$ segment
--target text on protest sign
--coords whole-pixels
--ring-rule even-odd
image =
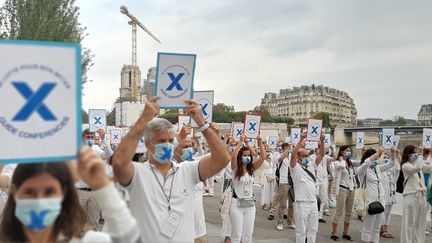
[[[243,131],[246,137],[255,139],[258,138],[260,131],[261,121],[261,117],[260,115],[256,115],[246,114],[245,117],[244,125],[244,129]]]
[[[307,137],[307,141],[312,141],[319,142],[320,140],[321,133],[322,127],[322,120],[316,119],[308,119],[308,124]]]
[[[200,104],[203,116],[206,121],[206,122],[211,123],[212,121],[212,114],[214,98],[214,91],[195,91],[193,97],[193,99],[197,101]],[[191,126],[197,128],[198,126],[195,121],[191,118]]]

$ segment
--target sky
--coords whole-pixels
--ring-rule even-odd
[[[162,44],[157,43],[138,28],[138,64],[144,76],[149,68],[155,66],[157,52],[197,53],[194,90],[215,90],[215,102],[234,106],[236,111],[252,109],[259,104],[265,92],[277,92],[281,89],[304,85],[323,85],[346,91],[354,100],[359,118],[375,117],[388,118],[398,115],[415,120],[422,104],[432,104],[432,78],[432,1],[374,0],[355,1],[337,0],[320,1],[304,0],[217,0],[156,0],[152,1],[130,0],[126,1],[110,0],[77,0],[76,4],[80,9],[80,22],[87,27],[88,35],[82,44],[94,54],[94,66],[89,73],[89,78],[94,81],[84,86],[83,108],[104,108],[110,110],[119,94],[121,66],[131,63],[131,28],[128,24],[128,17],[120,13],[119,6],[123,5],[160,39]]]

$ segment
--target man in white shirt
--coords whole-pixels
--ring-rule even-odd
[[[305,242],[306,238],[308,243],[314,243],[315,241],[318,230],[318,209],[316,195],[316,183],[315,172],[316,168],[321,162],[324,156],[324,135],[321,133],[319,152],[314,161],[309,161],[309,152],[304,147],[304,141],[308,133],[305,132],[301,134],[300,140],[294,148],[290,162],[290,170],[294,185],[295,199],[294,205],[296,228],[296,242],[301,243]]]
[[[197,132],[202,132],[212,153],[199,161],[177,164],[171,163],[174,152],[174,143],[175,129],[169,121],[161,118],[155,118],[159,112],[159,107],[155,102],[160,97],[153,97],[146,102],[144,111],[130,131],[122,140],[112,158],[114,173],[120,184],[126,187],[130,194],[130,208],[132,213],[136,218],[141,234],[141,239],[145,242],[194,242],[194,211],[193,207],[194,201],[194,189],[195,185],[218,173],[227,165],[230,159],[228,152],[216,133],[204,119],[201,107],[198,102],[191,100],[184,101],[189,105],[187,109],[188,113],[198,126]],[[144,133],[145,145],[148,151],[149,163],[141,164],[131,162],[140,138]]]

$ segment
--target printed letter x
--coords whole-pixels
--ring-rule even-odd
[[[100,124],[102,125],[101,120],[102,117],[94,117],[95,121],[94,125],[95,123],[95,125]]]
[[[169,78],[171,79],[172,83],[168,86],[167,91],[170,91],[175,87],[177,90],[182,91],[183,89],[180,84],[179,82],[184,75],[184,73],[180,73],[176,76],[172,73],[168,73]]]
[[[256,131],[255,127],[257,123],[255,123],[249,122],[250,126],[249,131]]]

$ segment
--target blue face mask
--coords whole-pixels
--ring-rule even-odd
[[[249,165],[247,164],[251,163],[251,158],[248,156],[242,156],[242,161],[245,165]]]
[[[308,165],[310,161],[309,162],[309,158],[303,158],[302,160],[301,158],[301,163],[304,165]]]
[[[168,143],[164,143],[156,144],[154,145],[155,149],[155,151],[153,155],[152,153],[153,158],[161,164],[165,164],[170,162],[172,160],[174,153],[174,144],[167,142]]]
[[[389,161],[389,159],[384,159],[384,164],[388,163]]]
[[[91,148],[92,148],[93,144],[94,144],[93,140],[89,139],[90,140],[85,140],[85,145],[86,145]]]
[[[186,148],[182,150],[182,160],[185,161],[192,161],[193,159],[193,149],[191,148]]]
[[[377,161],[373,161],[371,162],[369,167],[372,169],[374,169],[376,167],[377,163]]]
[[[277,147],[277,151],[280,153],[283,153],[282,147]]]
[[[351,158],[352,155],[351,152],[345,152],[344,154],[346,158]]]
[[[410,161],[415,162],[416,162],[418,158],[418,154],[411,154],[410,157]]]
[[[231,146],[228,148],[228,150],[231,154],[232,153],[234,152],[235,148]]]
[[[30,231],[41,231],[46,229],[46,228],[54,223],[61,211],[62,198],[45,198],[41,199],[16,199],[15,215],[20,222],[27,227]]]

